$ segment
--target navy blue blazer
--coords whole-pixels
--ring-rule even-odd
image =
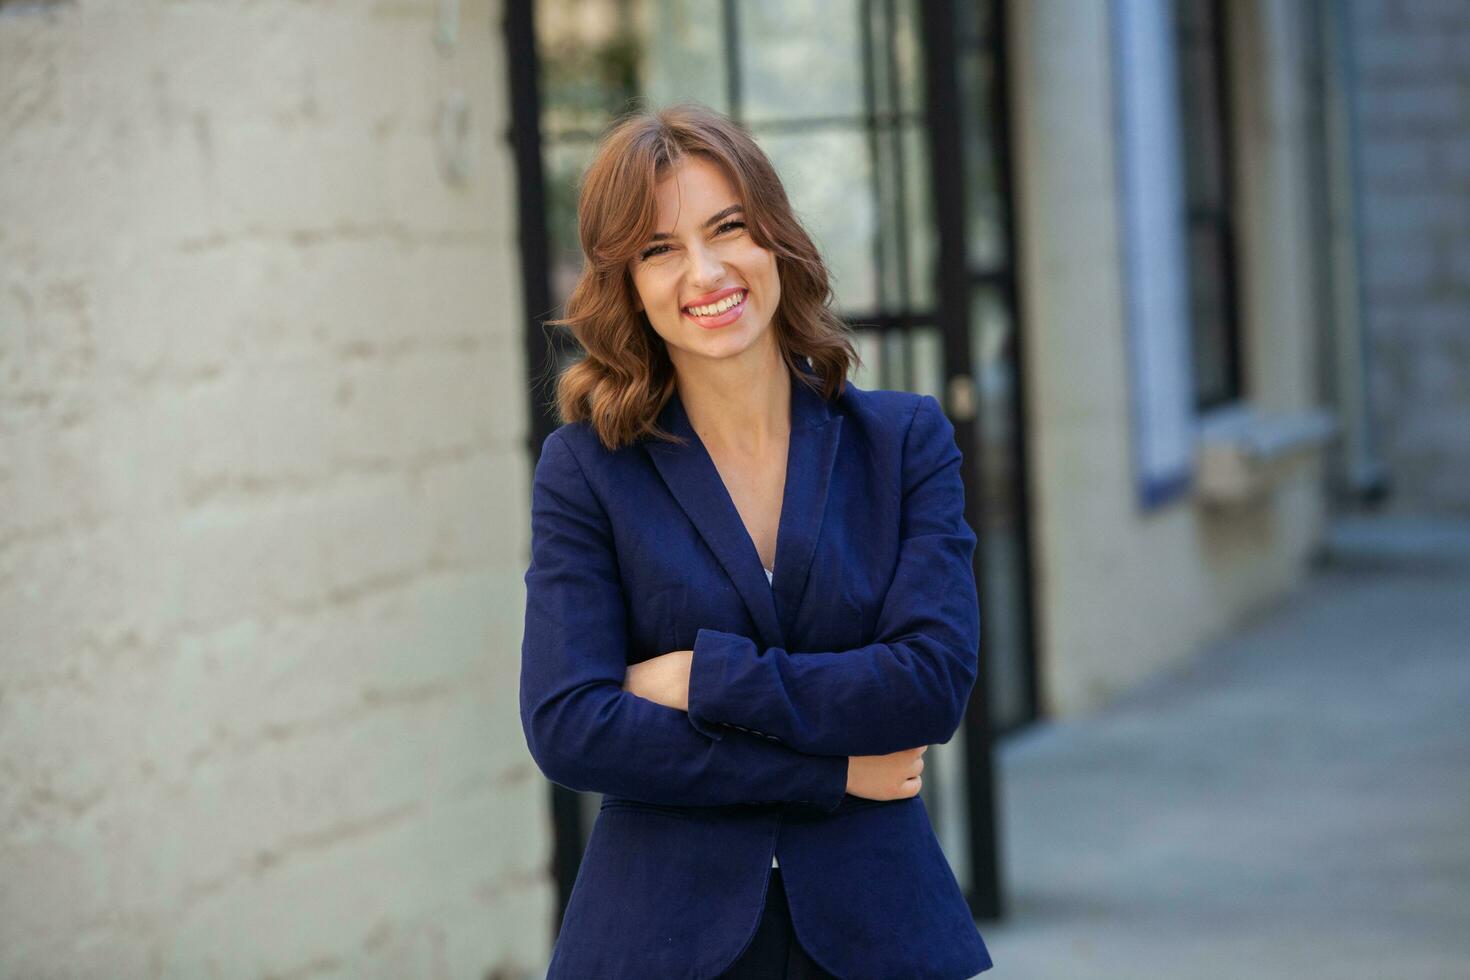
[[[714,978],[736,960],[757,930],[774,853],[778,856],[797,939],[819,965],[840,978],[962,980],[991,967],[991,960],[932,827],[921,797],[879,802],[846,794],[847,758],[947,742],[959,726],[978,668],[979,611],[971,561],[977,538],[963,517],[962,459],[951,425],[933,396],[846,387],[830,402],[792,373],[790,438],[773,580],[768,582],[753,542],[676,393],[658,416],[662,427],[689,440],[684,447],[649,438],[609,453],[586,423],[565,424],[547,436],[535,472],[520,691],[521,720],[531,755],[550,781],[604,795],[553,951],[548,980]],[[679,649],[693,649],[688,713],[622,691],[627,665]]]

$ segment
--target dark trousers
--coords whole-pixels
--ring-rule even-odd
[[[838,980],[811,960],[798,943],[793,929],[786,895],[779,868],[772,868],[763,912],[757,931],[750,944],[730,968],[719,976],[719,980]]]

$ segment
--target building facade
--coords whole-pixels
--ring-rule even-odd
[[[574,184],[601,129],[627,107],[692,97],[740,118],[771,155],[837,275],[837,304],[866,361],[857,384],[928,391],[946,405],[964,449],[987,645],[965,737],[935,750],[925,803],[979,915],[1002,910],[988,745],[1041,719],[1083,714],[1240,624],[1302,580],[1332,511],[1376,504],[1408,514],[1470,511],[1470,293],[1466,5],[1452,0],[1174,0],[790,3],[718,0],[410,0],[319,4],[0,0],[0,704],[0,975],[521,978],[540,975],[596,801],[549,786],[525,752],[516,700],[531,469],[551,416],[549,380],[574,351],[544,331],[575,275]]]

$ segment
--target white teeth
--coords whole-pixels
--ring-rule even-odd
[[[725,311],[738,304],[744,297],[745,293],[743,291],[731,294],[724,299],[712,305],[696,307],[690,306],[688,311],[697,316],[713,316]]]

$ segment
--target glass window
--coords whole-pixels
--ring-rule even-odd
[[[752,43],[740,44],[740,113],[743,122],[755,129],[768,122],[830,117],[855,118],[864,113],[862,79],[864,64],[859,4],[854,0],[741,0],[737,5],[738,37],[752,39]]]
[[[805,132],[753,133],[777,170],[800,220],[814,239],[830,270],[838,308],[844,311],[867,311],[875,308],[877,297],[875,259],[879,217],[873,195],[873,162],[868,152],[867,135],[858,127],[826,128]]]
[[[1005,253],[1006,233],[999,176],[1000,164],[993,138],[995,127],[985,124],[990,117],[995,98],[992,55],[988,48],[972,46],[963,50],[958,66],[960,82],[968,100],[981,114],[962,129],[966,170],[966,200],[968,212],[968,261],[973,268],[988,270],[1002,266],[1008,258]]]
[[[829,263],[837,310],[849,318],[931,311],[934,298],[935,261],[919,16],[917,0],[745,0],[736,4],[712,0],[544,0],[535,7],[541,86],[541,136],[546,179],[553,301],[563,303],[581,264],[575,217],[577,184],[601,132],[629,109],[693,99],[727,113],[748,128],[775,164],[796,210]]]
[[[639,17],[643,69],[639,94],[658,105],[677,100],[695,100],[723,112],[730,112],[730,57],[724,17],[725,5],[717,0],[658,0],[634,5]]]
[[[1196,409],[1205,410],[1240,399],[1243,394],[1240,330],[1236,312],[1232,244],[1234,234],[1229,182],[1230,147],[1226,73],[1224,9],[1219,0],[1175,0],[1175,23],[1185,175],[1192,355]]]

